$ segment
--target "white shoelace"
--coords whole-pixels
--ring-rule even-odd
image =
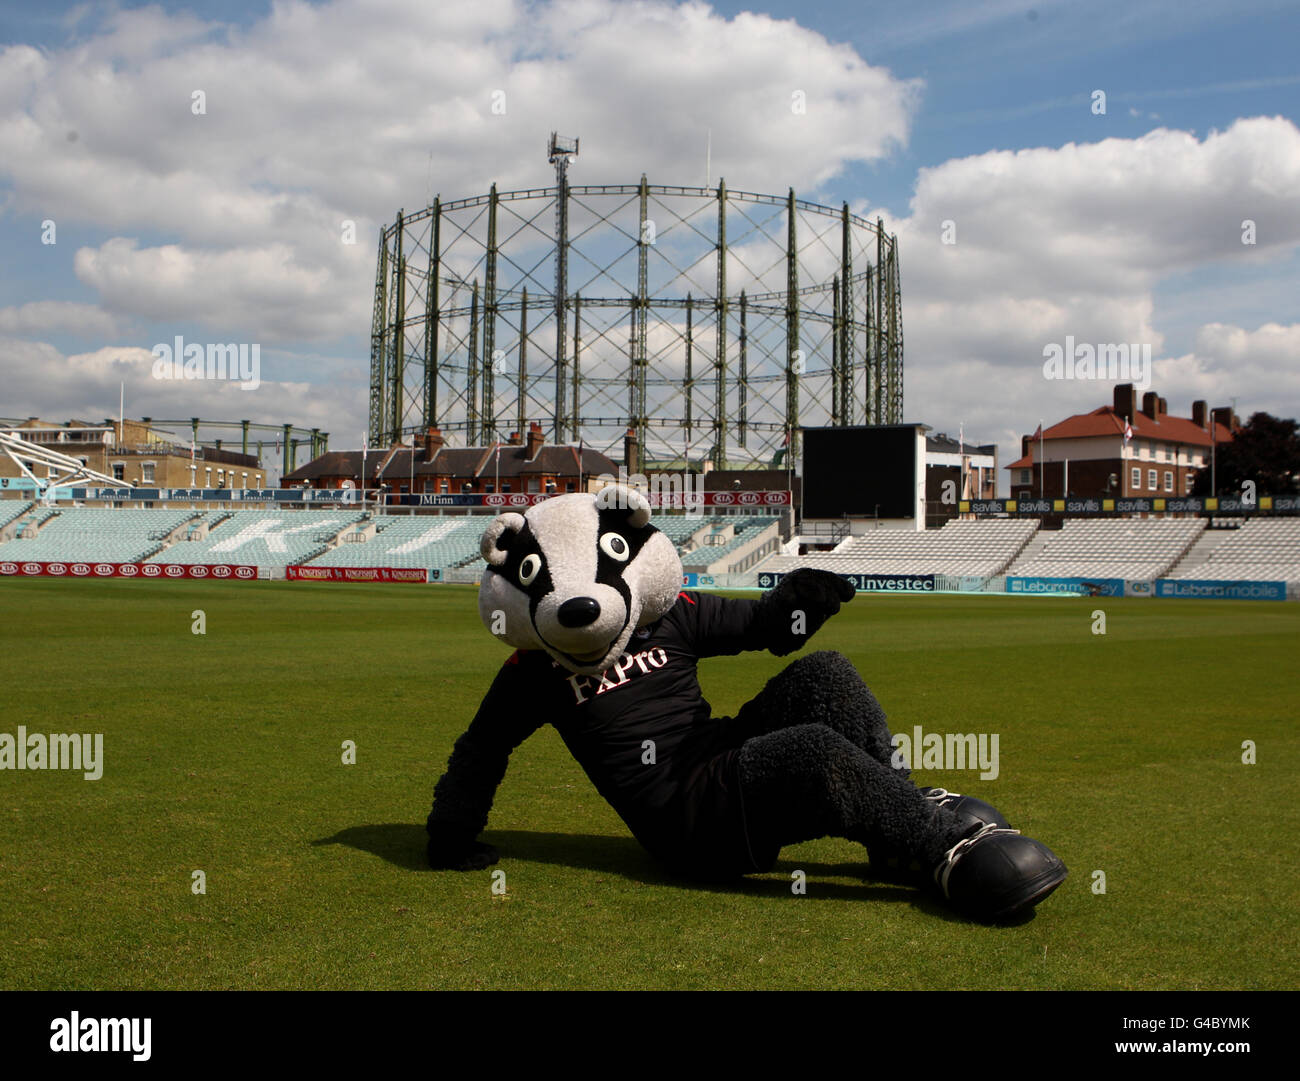
[[[960,857],[966,850],[984,837],[999,833],[1012,834],[1019,834],[1020,830],[997,826],[991,822],[983,826],[975,833],[958,841],[945,855],[944,862],[935,871],[936,883],[942,887],[945,898],[950,898],[948,887],[949,877]]]

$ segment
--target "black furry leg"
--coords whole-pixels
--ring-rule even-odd
[[[875,759],[841,733],[824,724],[800,724],[748,739],[741,747],[739,766],[748,829],[754,848],[773,851],[785,845],[827,836],[839,836],[866,844],[887,844],[932,867],[962,838],[963,824],[952,812],[923,797],[903,772]]]
[[[769,681],[757,695],[740,709],[735,721],[737,728],[749,738],[816,721],[837,732],[877,762],[896,771],[904,778],[910,776],[907,767],[894,767],[891,760],[894,748],[884,711],[851,662],[839,652],[819,651],[798,659]]]

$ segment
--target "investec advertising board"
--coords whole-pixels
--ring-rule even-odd
[[[854,573],[847,573],[839,575],[854,584],[856,590],[863,592],[931,592],[947,587],[937,580],[943,577],[931,574],[911,575],[889,575]],[[786,575],[777,572],[759,572],[758,577],[758,588],[770,589],[779,583]]]

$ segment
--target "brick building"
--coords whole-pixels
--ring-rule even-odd
[[[597,450],[579,447],[546,444],[540,424],[533,421],[524,439],[514,432],[509,440],[482,447],[448,448],[439,429],[432,428],[416,439],[413,447],[398,445],[364,454],[365,488],[370,491],[385,486],[390,494],[422,494],[563,493],[589,489],[594,478],[604,473],[617,474],[617,465]],[[362,450],[329,452],[283,477],[284,487],[343,488],[346,481],[355,486],[361,484]]]
[[[4,430],[29,442],[71,457],[91,469],[131,485],[149,488],[261,488],[267,473],[256,456],[208,446],[194,446],[171,433],[153,427],[148,420],[105,421],[99,424],[75,420],[55,424],[32,418]],[[24,479],[21,471],[7,455],[0,455],[0,478]],[[46,466],[36,467],[38,481],[54,474]]]
[[[1046,429],[1022,437],[1022,457],[1009,464],[1011,498],[1066,497],[1189,496],[1198,470],[1211,466],[1213,447],[1230,441],[1240,424],[1230,407],[1208,409],[1205,401],[1193,401],[1191,418],[1170,416],[1165,399],[1150,391],[1143,394],[1140,409],[1133,383],[1115,386],[1113,404],[1070,417]]]

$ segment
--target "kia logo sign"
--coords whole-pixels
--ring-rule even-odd
[[[118,569],[118,573],[122,576],[136,576],[139,572],[139,567],[135,564],[122,564]]]
[[[67,572],[67,568],[65,564],[61,563],[49,563],[47,569],[48,573],[55,575],[62,575]]]
[[[504,495],[498,494],[488,494],[484,499],[484,504],[490,506],[500,506],[505,505],[506,499]]]
[[[525,506],[530,502],[529,497],[525,494],[514,494],[509,497],[509,504],[513,506]]]
[[[737,503],[744,505],[753,505],[760,502],[760,498],[758,494],[754,492],[742,492],[737,495]]]
[[[144,564],[142,569],[145,577],[154,577],[159,576],[162,572],[161,566],[157,564]]]
[[[18,573],[18,565],[14,563],[6,562],[0,564],[0,574],[13,575]]]
[[[222,578],[229,577],[231,573],[231,568],[226,565],[218,565],[212,568],[212,573],[214,577]]]
[[[787,494],[784,492],[768,492],[765,496],[765,502],[771,505],[784,505],[787,501]]]
[[[186,569],[180,565],[166,565],[164,568],[164,572],[167,576],[174,577],[183,577]]]
[[[33,575],[39,575],[41,572],[41,564],[34,562],[24,563],[22,569],[24,574]]]
[[[242,579],[247,579],[255,576],[255,568],[247,566],[240,566],[235,569],[235,576]]]
[[[206,577],[209,572],[207,567],[202,565],[194,565],[190,567],[190,573],[192,577],[199,578]]]
[[[114,568],[112,564],[104,563],[100,563],[95,566],[94,573],[99,576],[112,576],[114,573]]]
[[[722,492],[718,492],[714,494],[713,501],[714,505],[730,505],[733,501],[733,497],[730,493]]]
[[[71,570],[72,574],[79,576],[84,576],[90,574],[91,570],[90,566],[84,563],[77,563],[72,565]]]

